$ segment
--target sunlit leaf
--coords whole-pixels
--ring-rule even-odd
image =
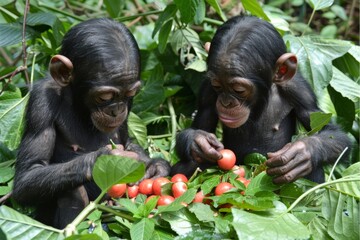
[[[311,7],[312,8],[317,11],[318,10],[319,10],[329,7],[333,4],[334,0],[306,0],[309,4]]]
[[[255,214],[245,211],[234,208],[232,208],[233,218],[232,226],[233,225],[239,239],[245,240],[252,239],[262,240],[277,239],[309,239],[310,235],[306,227],[293,215],[288,213],[284,213],[275,215],[266,215],[264,216]]]
[[[2,100],[0,100],[0,142],[3,142],[11,151],[17,148],[20,142],[22,135],[24,125],[23,125],[25,114],[25,110],[29,97],[29,93],[25,97],[21,98],[10,98],[4,99],[4,96],[2,96]],[[7,94],[8,92],[3,93]]]
[[[64,239],[65,238],[62,231],[48,226],[41,223],[8,207],[9,206],[2,205],[0,208],[0,227],[4,233],[8,238],[8,239],[25,240],[33,239],[56,240]]]
[[[326,125],[330,122],[332,114],[330,113],[316,112],[314,112],[310,114],[310,121],[311,131],[307,134],[310,135],[311,135],[319,131]]]
[[[131,229],[130,230],[131,239],[141,240],[152,239],[152,234],[154,230],[155,225],[153,220],[148,218],[143,218],[141,221],[133,225]]]
[[[147,129],[145,124],[143,120],[133,112],[130,112],[128,118],[129,135],[135,139],[139,145],[146,149],[148,145],[147,138]]]
[[[98,157],[95,163],[93,170],[93,178],[95,182],[100,188],[102,191],[106,190],[113,185],[117,183],[132,183],[137,181],[142,178],[145,172],[145,167],[144,163],[134,160],[130,158],[111,155],[103,155]]]

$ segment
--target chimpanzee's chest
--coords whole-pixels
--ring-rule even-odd
[[[238,129],[232,129],[224,127],[223,132],[223,139],[224,147],[231,149],[236,153],[238,161],[242,163],[243,159],[247,154],[255,152],[260,153],[265,155],[269,152],[276,151],[280,149],[290,141],[296,130],[296,118],[292,107],[282,96],[278,94],[277,89],[273,87],[271,93],[268,104],[259,118],[255,120],[250,120]]]
[[[77,156],[99,150],[101,148],[107,145],[111,144],[111,140],[116,143],[125,144],[120,142],[120,131],[116,131],[112,133],[103,133],[96,129],[91,123],[83,121],[75,115],[60,115],[56,120],[54,126],[56,133],[56,141],[54,151],[54,160],[58,162],[65,162]]]

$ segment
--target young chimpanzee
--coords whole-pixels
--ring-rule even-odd
[[[316,182],[324,182],[323,164],[334,162],[344,149],[352,144],[346,135],[336,126],[329,124],[316,134],[291,143],[292,136],[296,133],[296,121],[300,122],[306,130],[310,130],[310,113],[320,111],[314,93],[305,79],[297,71],[297,59],[294,54],[286,52],[286,47],[281,37],[274,27],[267,22],[252,16],[238,16],[229,20],[218,29],[211,43],[208,58],[208,68],[204,84],[200,91],[198,111],[191,128],[178,134],[176,149],[181,161],[174,165],[172,169],[172,174],[180,172],[190,176],[197,167],[205,168],[215,164],[222,157],[218,150],[225,148],[233,150],[237,158],[237,164],[242,164],[245,155],[254,152],[267,154],[268,158],[266,162],[268,175],[274,176],[273,183],[279,183],[291,182],[301,177],[305,177]],[[223,129],[223,143],[219,142],[214,134],[219,119],[222,123]]]
[[[164,176],[168,175],[170,171],[170,166],[167,161],[160,159],[150,159],[140,146],[131,143],[128,135],[127,118],[131,107],[132,99],[140,87],[140,58],[138,46],[130,31],[122,24],[106,18],[85,21],[72,28],[64,37],[60,54],[53,57],[50,63],[50,76],[36,83],[32,89],[27,109],[25,131],[18,153],[13,191],[13,197],[18,203],[36,206],[36,218],[40,221],[59,228],[63,228],[76,217],[81,210],[86,206],[89,200],[94,200],[101,191],[92,180],[92,169],[97,157],[104,154],[127,156],[146,163],[146,178]],[[117,149],[112,150],[110,146],[110,139],[117,143]]]

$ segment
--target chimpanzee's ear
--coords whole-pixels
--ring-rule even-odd
[[[275,66],[275,74],[273,80],[274,83],[279,84],[284,83],[292,79],[294,76],[296,72],[297,66],[297,59],[294,53],[286,53],[282,55],[278,58],[278,59]]]
[[[72,75],[73,65],[71,61],[66,57],[62,55],[56,55],[52,57],[50,62],[49,67],[50,74],[55,81],[62,87],[66,86],[70,83],[72,79]]]

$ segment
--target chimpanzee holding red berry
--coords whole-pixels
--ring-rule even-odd
[[[53,57],[50,63],[50,76],[36,83],[32,89],[27,109],[24,133],[17,157],[13,194],[14,199],[22,204],[36,206],[36,219],[49,225],[62,228],[72,221],[87,204],[98,196],[100,190],[92,180],[92,168],[98,156],[106,154],[130,157],[146,163],[146,172],[144,178],[167,176],[170,171],[170,165],[164,159],[150,159],[141,147],[131,142],[128,133],[127,118],[132,104],[132,100],[141,85],[139,80],[140,72],[140,58],[138,46],[130,31],[122,24],[109,19],[104,18],[89,20],[81,23],[72,28],[64,37],[60,54]],[[117,145],[115,150],[110,145],[110,139]]]
[[[267,174],[274,176],[273,182],[278,184],[292,182],[299,178],[304,177],[316,182],[324,182],[323,164],[334,162],[345,148],[351,146],[351,142],[345,133],[333,124],[329,124],[316,134],[291,142],[293,136],[296,132],[297,121],[302,124],[307,131],[311,130],[310,123],[310,113],[320,111],[315,95],[307,82],[297,71],[297,59],[294,54],[286,52],[286,47],[282,38],[277,31],[270,23],[253,16],[237,16],[229,20],[218,29],[210,45],[206,78],[199,94],[198,110],[191,128],[185,130],[178,134],[176,149],[181,161],[174,165],[172,169],[172,174],[183,173],[189,177],[197,167],[204,169],[213,165],[223,156],[218,151],[224,148],[232,150],[236,154],[237,164],[243,164],[244,155],[255,152],[267,155]],[[219,119],[223,127],[223,137],[222,144],[214,135]]]

